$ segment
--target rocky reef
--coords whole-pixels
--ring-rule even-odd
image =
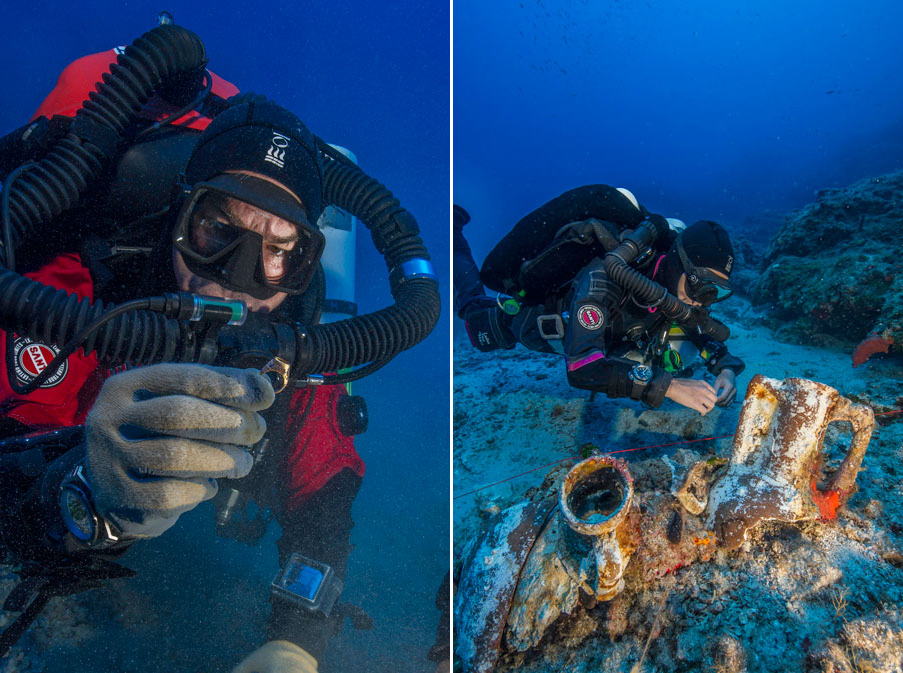
[[[903,218],[903,171],[861,180],[844,189],[827,189],[818,191],[815,202],[789,214],[767,249],[751,293],[754,303],[763,306],[773,319],[772,325],[783,340],[849,349],[856,347],[853,363],[860,364],[875,352],[903,351],[903,236],[899,227]]]

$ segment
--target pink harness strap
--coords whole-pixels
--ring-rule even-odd
[[[662,254],[659,258],[656,263],[653,273],[652,278],[654,280],[660,265],[662,261],[666,255]],[[657,309],[657,307],[651,307],[647,310],[651,313],[654,313]]]
[[[582,367],[603,358],[604,360],[605,356],[602,352],[597,352],[574,362],[568,362],[567,367],[567,371],[574,371]]]

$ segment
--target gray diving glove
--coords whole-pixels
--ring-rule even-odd
[[[257,371],[186,364],[161,364],[115,374],[105,382],[86,420],[87,456],[86,471],[98,513],[117,526],[125,538],[148,538],[158,536],[175,524],[180,515],[217,494],[216,478],[241,478],[249,472],[254,462],[247,449],[263,437],[267,424],[257,412],[270,407],[274,400],[274,391],[268,379]]]

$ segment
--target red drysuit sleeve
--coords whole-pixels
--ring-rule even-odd
[[[287,431],[290,448],[287,459],[288,491],[286,510],[290,512],[300,506],[344,468],[349,468],[360,477],[364,476],[365,466],[354,446],[353,437],[346,436],[339,430],[336,414],[336,402],[347,393],[341,384],[296,390],[290,406]],[[309,410],[304,414],[312,393],[314,397]]]

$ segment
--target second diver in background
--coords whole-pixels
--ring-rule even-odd
[[[604,393],[613,398],[630,398],[656,408],[667,398],[704,415],[715,407],[731,405],[736,395],[736,379],[745,364],[727,351],[728,329],[708,314],[708,307],[731,296],[730,276],[734,265],[734,251],[727,231],[715,222],[702,220],[689,226],[648,212],[627,189],[589,184],[566,192],[523,217],[489,254],[478,270],[462,230],[470,218],[464,209],[455,205],[453,245],[456,311],[465,322],[471,343],[481,351],[513,348],[518,342],[535,351],[564,356],[568,383],[577,388]],[[623,282],[624,273],[610,274],[623,260],[625,234],[642,226],[654,233],[630,263],[633,282]],[[713,384],[692,377],[701,360],[715,379]],[[683,306],[680,320],[666,313],[664,306]],[[641,286],[655,301],[642,301],[633,289]],[[497,299],[486,295],[483,285],[499,293]]]

